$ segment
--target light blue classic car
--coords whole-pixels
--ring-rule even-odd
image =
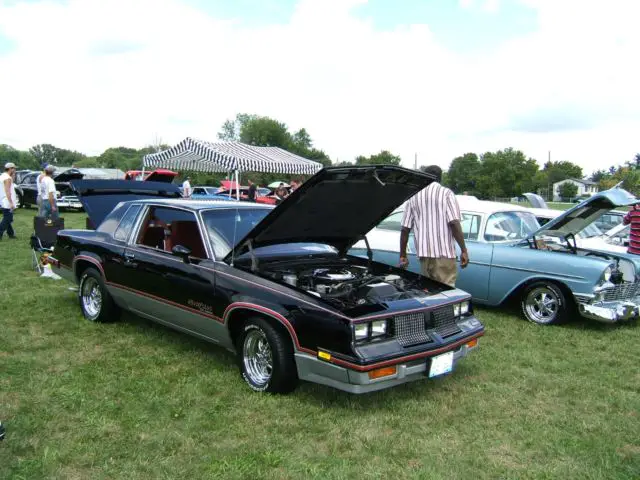
[[[540,324],[560,323],[575,312],[587,318],[605,322],[616,322],[638,318],[640,302],[640,256],[581,248],[576,241],[577,235],[611,209],[631,205],[640,201],[623,189],[615,188],[595,195],[550,221],[540,228],[534,213],[516,205],[480,201],[472,197],[459,196],[463,230],[469,252],[470,263],[466,269],[460,269],[456,286],[472,294],[474,302],[491,306],[499,306],[510,300],[519,301],[525,319]],[[399,263],[399,241],[403,211],[402,206],[384,220],[350,251],[356,255],[367,255],[367,241],[375,260],[394,265]],[[416,257],[412,238],[409,239],[409,270],[420,272],[419,262]]]

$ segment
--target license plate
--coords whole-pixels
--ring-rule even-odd
[[[454,352],[448,352],[431,358],[431,362],[429,372],[429,378],[431,378],[449,373],[453,371],[453,366]]]

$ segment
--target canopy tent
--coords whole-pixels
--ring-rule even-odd
[[[253,146],[237,142],[225,142],[213,143],[187,138],[174,147],[157,153],[145,155],[143,161],[143,168],[167,168],[172,170],[211,173],[225,172],[240,172],[246,171],[291,174],[311,175],[323,168],[322,164],[304,158],[277,147],[265,147]]]

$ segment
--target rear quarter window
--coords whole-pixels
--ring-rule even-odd
[[[122,218],[120,222],[113,235],[116,240],[122,241],[126,241],[129,237],[132,231],[141,208],[141,205],[131,205],[128,209]]]

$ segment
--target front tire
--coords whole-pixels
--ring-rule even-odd
[[[80,306],[84,317],[90,321],[103,323],[117,320],[119,316],[119,309],[115,304],[111,296],[105,287],[104,282],[99,272],[93,268],[88,268],[82,273],[79,286],[78,293]]]
[[[260,392],[281,393],[287,393],[293,391],[297,385],[298,379],[291,342],[289,338],[279,331],[266,320],[256,317],[248,320],[244,325],[237,342],[236,348],[241,375],[252,390]]]
[[[521,306],[524,317],[529,321],[541,325],[548,325],[561,323],[565,321],[568,313],[568,307],[566,299],[562,291],[557,285],[547,282],[536,282],[525,289],[521,298]]]

